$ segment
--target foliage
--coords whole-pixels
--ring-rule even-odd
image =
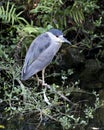
[[[36,82],[33,78],[23,83],[20,79],[20,74],[25,54],[28,47],[34,38],[38,35],[52,28],[59,28],[65,31],[66,35],[72,42],[72,44],[78,44],[79,50],[83,55],[85,62],[87,62],[86,55],[84,55],[84,51],[88,50],[88,55],[94,49],[104,46],[104,35],[102,30],[103,26],[104,11],[98,8],[101,7],[97,4],[98,0],[91,0],[93,1],[85,0],[75,0],[72,4],[70,0],[61,0],[57,1],[53,0],[43,0],[34,2],[30,0],[24,1],[14,1],[16,3],[3,1],[0,7],[0,34],[1,34],[0,38],[1,42],[0,47],[0,84],[0,104],[1,106],[0,111],[3,111],[2,115],[7,118],[10,119],[16,115],[37,115],[36,119],[38,122],[37,128],[42,123],[54,120],[54,121],[59,123],[65,129],[71,129],[80,126],[84,127],[84,126],[89,124],[90,120],[94,118],[94,112],[100,107],[99,96],[98,94],[89,90],[84,90],[80,88],[80,77],[78,76],[80,72],[76,75],[76,68],[69,68],[64,70],[58,71],[52,66],[56,66],[60,65],[54,59],[54,61],[47,70],[46,75],[46,79],[51,87],[43,87],[37,86]],[[96,54],[95,52],[95,58],[103,63],[104,59],[104,48]],[[90,98],[84,100],[83,94]],[[94,97],[93,103],[88,99]],[[27,5],[31,7],[27,11]],[[99,12],[98,16],[95,11]],[[58,56],[61,57],[60,53],[56,58],[56,60]],[[78,96],[81,95],[81,98]]]
[[[70,16],[74,19],[75,23],[79,25],[83,23],[84,21],[84,15],[81,5],[78,6],[78,3],[76,1],[70,11]]]
[[[78,26],[82,25],[85,19],[84,14],[85,13],[93,12],[95,8],[99,8],[98,7],[96,4],[97,0],[89,1],[84,0],[83,2],[80,0],[76,0],[72,6],[70,5],[67,7],[63,6],[65,5],[65,2],[61,0],[59,1],[50,0],[50,1],[41,0],[41,1],[36,8],[31,10],[30,12],[32,13],[39,14],[38,17],[39,22],[38,20],[39,25],[43,24],[43,26],[47,26],[45,25],[50,24],[53,26],[58,27],[56,28],[61,28],[63,30],[64,27],[65,29],[67,25],[67,21],[68,19],[71,20],[70,17],[73,18],[73,19],[77,26]],[[61,20],[60,18],[61,15]]]
[[[29,113],[30,115],[33,113],[39,113],[36,118],[39,120],[37,127],[39,127],[43,120],[44,121],[46,117],[48,121],[51,120],[53,120],[59,122],[63,127],[65,129],[73,128],[77,126],[84,126],[88,124],[90,118],[93,118],[93,114],[100,105],[99,101],[98,96],[96,93],[92,94],[93,93],[89,93],[89,95],[94,96],[95,96],[95,103],[93,107],[88,106],[88,101],[84,101],[82,100],[78,103],[79,102],[72,102],[72,104],[65,99],[64,100],[63,96],[58,96],[60,95],[58,94],[63,95],[64,92],[64,96],[68,97],[74,92],[83,93],[87,94],[86,92],[82,91],[79,89],[77,90],[76,86],[78,86],[78,83],[75,83],[73,87],[67,85],[65,89],[63,84],[61,87],[55,84],[51,85],[51,88],[49,89],[44,88],[40,90],[39,91],[36,82],[30,82],[25,83],[25,85],[20,81],[19,77],[19,73],[21,68],[18,66],[13,67],[15,68],[14,70],[12,66],[13,62],[13,60],[11,64],[8,61],[7,66],[9,67],[4,68],[2,67],[3,70],[8,70],[6,73],[8,74],[10,81],[3,83],[2,84],[2,90],[0,91],[4,91],[4,99],[0,100],[3,101],[0,103],[4,103],[3,102],[8,105],[5,108],[5,112],[10,114],[9,115],[8,120],[19,113],[21,113],[21,115],[26,115],[26,113]],[[81,109],[80,111],[81,104],[80,102],[85,103],[85,104],[83,107],[84,110],[82,114]],[[61,74],[63,80],[62,83],[66,81],[63,78],[64,75]],[[2,81],[4,80],[2,76],[1,82]],[[47,99],[49,101],[46,101],[46,97]]]
[[[23,23],[21,21],[25,22],[27,24],[29,23],[22,17],[19,16],[23,13],[22,11],[17,14],[16,13],[16,9],[14,4],[13,3],[10,7],[10,2],[7,2],[6,8],[5,10],[4,6],[1,6],[0,9],[0,17],[3,21],[5,23],[12,23],[13,26],[15,22],[19,23]]]
[[[41,22],[42,20],[42,24],[45,26],[50,23],[51,25],[62,29],[66,27],[67,23],[67,19],[69,16],[69,14],[71,18],[72,17],[77,25],[83,24],[82,23],[84,20],[84,16],[83,11],[81,5],[79,8],[78,3],[76,0],[73,6],[71,8],[70,6],[65,8],[64,6],[64,2],[62,0],[58,1],[50,0],[52,1],[47,2],[44,0],[42,0],[38,5],[36,8],[31,10],[31,13],[36,13],[34,14],[42,13],[38,16],[39,22],[40,20],[40,24],[41,26]],[[60,20],[60,16],[62,16],[61,18]],[[64,14],[63,12],[64,10]],[[44,18],[43,16],[44,14]]]

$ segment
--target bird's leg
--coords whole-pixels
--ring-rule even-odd
[[[42,71],[42,85],[46,84],[45,83],[45,75],[44,77],[45,71],[45,67]]]
[[[36,75],[37,85],[39,86],[41,83],[44,87],[45,83],[45,78],[44,73],[45,75],[45,67],[42,71],[42,80],[40,79],[39,78],[37,74]]]
[[[40,82],[42,82],[39,78],[37,74],[36,74],[37,86],[41,85],[40,84]]]

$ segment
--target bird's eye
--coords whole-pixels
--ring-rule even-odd
[[[58,35],[55,36],[58,37]]]

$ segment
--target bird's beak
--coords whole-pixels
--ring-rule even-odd
[[[61,35],[60,37],[59,35],[59,40],[60,38],[61,42],[63,42],[67,43],[71,45],[71,42],[67,40],[67,39],[63,37],[63,35]]]

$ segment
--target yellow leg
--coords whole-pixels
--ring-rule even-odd
[[[40,79],[39,78],[37,74],[36,75],[37,84],[39,87],[40,84],[44,85],[45,83],[45,75],[44,77],[45,71],[45,67],[42,71],[42,80]]]
[[[42,71],[42,85],[46,84],[45,83],[45,75],[44,77],[45,73],[45,67]]]
[[[36,75],[37,84],[39,87],[40,80],[37,74]]]

